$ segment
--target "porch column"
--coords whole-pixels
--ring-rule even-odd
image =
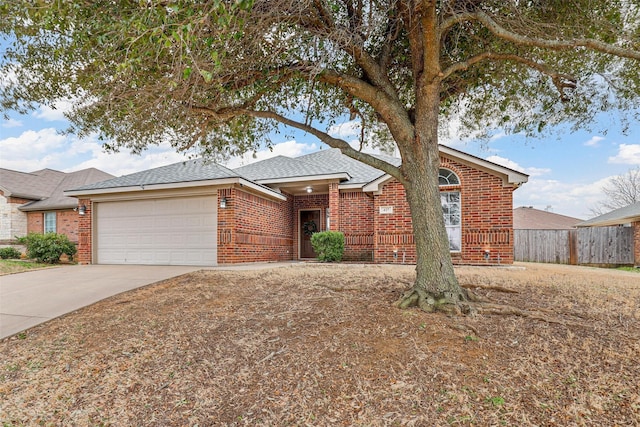
[[[329,212],[330,223],[329,230],[334,231],[338,231],[340,228],[340,196],[338,186],[340,185],[337,183],[329,183],[329,206],[330,214]]]
[[[78,264],[93,264],[92,253],[92,203],[90,199],[78,199],[78,206],[85,206],[84,216],[78,213],[78,242],[76,260]]]

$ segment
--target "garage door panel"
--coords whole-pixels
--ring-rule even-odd
[[[213,196],[199,197],[110,202],[99,203],[94,211],[96,215],[97,259],[98,263],[111,264],[200,265],[215,265],[217,261],[217,198]]]

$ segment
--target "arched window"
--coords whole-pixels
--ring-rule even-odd
[[[439,168],[439,185],[442,186],[459,185],[460,181],[457,175],[453,171],[443,168]]]
[[[445,191],[440,193],[444,218],[450,246],[450,251],[457,252],[461,251],[461,204],[460,191]],[[444,168],[439,168],[439,186],[451,186],[460,185],[459,177],[452,171]]]

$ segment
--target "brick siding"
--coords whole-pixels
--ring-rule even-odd
[[[85,215],[78,215],[78,251],[75,258],[79,264],[91,264],[93,260],[92,259],[92,202],[88,199],[79,199],[78,206],[85,205],[86,207],[86,211]]]
[[[348,261],[372,262],[374,249],[374,219],[373,212],[374,200],[372,196],[359,191],[346,191],[340,194],[340,219],[339,230],[343,232],[345,236],[345,251],[343,256],[343,260]]]
[[[218,191],[218,197],[227,199],[226,208],[218,208],[218,264],[228,264],[246,262],[275,261],[293,260],[293,220],[292,197],[288,196],[288,201],[273,201],[233,188]]]
[[[44,213],[39,211],[34,212],[27,212],[27,233],[43,233],[44,229]]]
[[[453,262],[459,264],[513,264],[513,203],[512,196],[513,188],[504,186],[501,178],[488,173],[448,159],[441,157],[441,166],[455,172],[461,180],[460,185],[441,187],[441,191],[460,191],[461,199],[461,238],[462,248],[460,252],[451,252]],[[416,257],[412,231],[411,217],[404,189],[395,179],[385,184],[381,195],[375,197],[374,209],[375,233],[375,250],[374,261],[380,263],[416,263]],[[393,213],[381,214],[380,208],[393,207]],[[489,251],[489,259],[484,259],[485,251]]]

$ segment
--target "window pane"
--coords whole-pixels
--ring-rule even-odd
[[[56,213],[54,212],[46,212],[44,215],[44,231],[45,233],[50,232],[56,232]]]
[[[461,251],[461,213],[460,192],[441,192],[441,203],[443,211],[444,220],[449,241],[450,247],[450,251]]]
[[[447,185],[459,185],[460,183],[458,176],[452,171],[447,169],[443,168],[439,169],[439,184],[440,186]]]

